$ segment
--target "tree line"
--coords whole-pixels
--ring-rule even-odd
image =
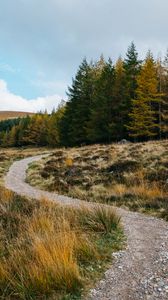
[[[47,146],[74,146],[83,144],[100,143],[108,143],[118,141],[122,139],[129,139],[133,141],[143,141],[155,138],[157,139],[168,138],[168,51],[163,61],[159,57],[156,61],[149,50],[144,60],[140,60],[134,43],[130,43],[124,60],[120,56],[114,65],[110,58],[107,62],[102,55],[99,60],[95,62],[92,61],[88,63],[86,59],[83,60],[78,69],[75,77],[72,81],[72,85],[67,89],[68,101],[61,104],[58,109],[50,114],[45,113],[41,113],[15,121],[16,123],[3,130],[0,122],[0,142],[1,146],[22,146],[26,145]]]

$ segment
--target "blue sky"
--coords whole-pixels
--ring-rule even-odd
[[[168,22],[167,14],[168,8],[168,0],[162,0],[96,0],[0,0],[0,110],[23,110],[29,110],[34,111],[46,108],[50,111],[53,106],[57,106],[61,99],[65,98],[67,86],[71,83],[72,78],[75,74],[77,68],[83,58],[96,59],[103,53],[106,58],[110,56],[114,61],[121,54],[123,58],[129,44],[134,41],[137,47],[140,57],[144,57],[146,51],[150,48],[156,57],[160,52],[163,56],[168,46],[167,34]]]

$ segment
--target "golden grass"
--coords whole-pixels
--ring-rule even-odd
[[[155,183],[148,185],[144,183],[138,186],[134,186],[130,188],[130,193],[138,197],[147,198],[154,198],[158,197],[162,198],[166,195],[165,194],[161,188]]]
[[[110,190],[116,195],[120,197],[122,197],[128,190],[126,186],[126,185],[118,183],[119,184],[114,184],[116,185],[112,186]]]
[[[109,234],[113,239],[118,229],[120,231],[120,221],[113,210],[109,210],[102,208],[93,208],[89,209],[82,207],[77,209],[73,208],[65,208],[59,205],[44,199],[39,202],[28,200],[14,195],[8,191],[0,191],[0,213],[1,217],[0,230],[2,240],[0,244],[1,257],[0,266],[0,299],[20,299],[45,299],[53,293],[59,297],[70,294],[73,296],[80,291],[85,284],[90,281],[89,271],[86,272],[87,266],[95,264],[104,264],[112,250],[112,246],[110,244],[109,254],[101,253],[102,249],[99,249],[97,241]]]
[[[121,197],[127,194],[130,194],[136,196],[134,197],[143,198],[157,198],[155,197],[161,198],[166,197],[166,192],[164,192],[162,188],[156,183],[146,184],[148,183],[144,182],[137,185],[127,186],[123,184],[116,184],[109,189],[112,192],[118,197]]]

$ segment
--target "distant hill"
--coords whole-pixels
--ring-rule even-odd
[[[34,113],[26,112],[10,111],[0,111],[0,121],[8,119],[18,118],[18,117],[22,118],[28,115],[30,116],[34,115]]]

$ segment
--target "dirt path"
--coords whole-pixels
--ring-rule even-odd
[[[99,282],[95,288],[91,290],[87,299],[90,300],[125,300],[129,299],[134,300],[138,300],[142,299],[149,300],[153,300],[157,299],[168,300],[168,223],[152,217],[147,217],[141,214],[129,212],[122,209],[117,209],[118,213],[122,215],[122,220],[128,240],[128,244],[126,250],[115,253],[113,263],[109,270],[105,274],[104,279]],[[54,193],[46,192],[30,186],[25,181],[26,175],[26,171],[28,164],[41,158],[42,156],[31,157],[23,160],[15,162],[11,167],[5,179],[5,184],[7,188],[19,194],[39,199],[45,197],[67,205],[79,205],[84,202],[77,199],[73,199],[65,196],[60,196]]]

